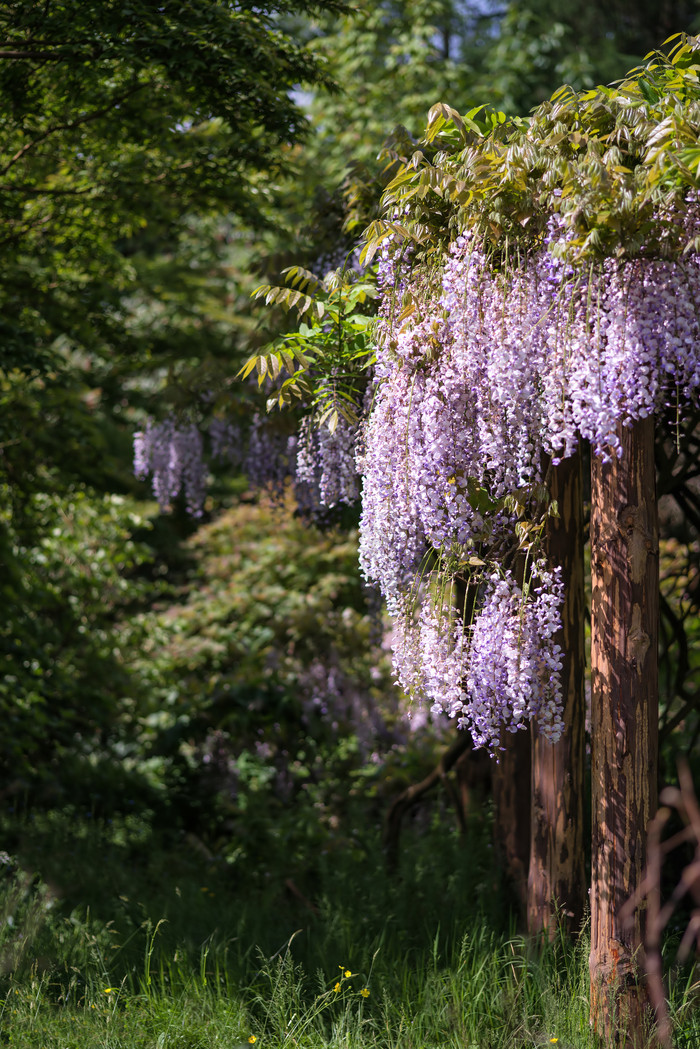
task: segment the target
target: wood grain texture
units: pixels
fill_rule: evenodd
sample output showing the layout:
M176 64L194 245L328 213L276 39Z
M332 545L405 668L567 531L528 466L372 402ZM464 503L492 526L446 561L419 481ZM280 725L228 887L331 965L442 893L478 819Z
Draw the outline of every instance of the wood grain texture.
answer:
M530 726L513 733L502 731L501 740L502 749L493 768L494 826L496 845L508 880L514 892L523 915L526 915L530 840L530 803L531 757Z
M584 554L582 475L581 456L579 451L552 469L551 498L557 501L559 516L548 519L547 550L550 564L561 566L565 592L561 629L555 640L562 648L564 655L562 673L564 733L557 743L549 743L533 724L532 739L531 836L527 907L528 929L531 934L555 935L557 923L563 923L570 933L578 933L583 918L585 895L583 820L585 721Z
M592 810L591 954L591 1022L606 1046L648 1047L644 1029L647 1018L647 1003L639 968L638 946L642 935L640 911L631 925L621 923L620 908L639 885L645 863L647 828L656 811L657 791L658 671L658 532L654 456L654 423L652 417L618 429L623 455L605 464L597 456L592 459L591 569L592 577L591 724Z

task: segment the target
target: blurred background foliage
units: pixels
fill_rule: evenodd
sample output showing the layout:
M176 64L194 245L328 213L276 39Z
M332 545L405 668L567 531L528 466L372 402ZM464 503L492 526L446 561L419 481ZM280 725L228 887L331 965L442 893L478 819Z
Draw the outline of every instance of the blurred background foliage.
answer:
M700 4L597 0L577 10L559 0L370 2L165 3L93 1L79 4L30 2L4 4L0 17L0 109L4 128L0 154L0 565L0 803L5 814L3 847L35 863L28 813L62 813L64 819L134 820L146 844L154 826L205 859L257 884L283 869L302 897L336 849L366 860L390 796L431 769L443 738L435 725L405 721L402 701L393 688L376 611L369 606L358 572L353 512L325 527L309 527L286 501L275 506L217 466L199 527L178 506L165 518L131 472L131 436L147 417L174 413L205 425L216 414L243 424L264 402L233 377L252 352L286 329L286 317L251 300L252 290L294 261L322 274L350 256L389 176L379 155L385 140L417 142L430 106L443 99L463 112L476 104L523 115L565 81L578 88L615 79L673 32L700 30ZM686 634L666 634L666 686L665 775L698 737L698 538L700 521L677 500L667 516L664 597ZM697 459L683 463L684 479L697 486ZM680 462L668 448L667 491ZM679 685L672 668L684 660L686 672Z

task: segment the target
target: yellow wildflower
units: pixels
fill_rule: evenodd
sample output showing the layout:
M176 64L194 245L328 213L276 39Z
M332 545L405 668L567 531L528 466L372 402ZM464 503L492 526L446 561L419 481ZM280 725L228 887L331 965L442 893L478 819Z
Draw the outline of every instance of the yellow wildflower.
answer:
M345 970L344 973L345 978L350 978L352 975L351 971L349 970Z
M370 993L369 989L366 987L359 992L365 998L369 997Z
M257 1040L256 1036L254 1035L250 1035L248 1039L249 1044L254 1044Z
M333 989L336 993L340 991L341 990L341 986L340 982L336 982L336 983Z

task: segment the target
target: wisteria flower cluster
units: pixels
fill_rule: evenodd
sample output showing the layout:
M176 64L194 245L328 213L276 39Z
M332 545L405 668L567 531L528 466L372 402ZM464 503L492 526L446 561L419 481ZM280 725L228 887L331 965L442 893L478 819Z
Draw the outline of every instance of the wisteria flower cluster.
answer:
M209 423L209 440L212 458L227 462L245 472L253 487L266 491L273 500L283 500L287 486L291 483L300 511L312 519L342 503L350 505L359 501L360 485L355 456L356 427L341 416L332 432L327 426L315 427L309 417L303 419L298 434L291 434L272 425L267 417L256 413L253 417L246 440L240 429L224 418L216 417ZM134 472L141 480L151 476L154 494L162 511L169 510L177 497L184 492L188 512L197 518L202 515L209 470L205 457L203 438L196 424L180 424L170 415L163 422L148 421L145 428L134 435Z
M241 466L243 459L243 435L240 427L236 426L228 420L215 415L211 420L209 426L209 435L212 458L227 462L235 466Z
M314 427L312 418L308 415L302 421L297 439L297 451L294 478L297 485L302 484L307 485L314 500L321 507L332 508L341 503L351 505L359 499L359 479L355 459L356 427L341 416L333 432L326 426Z
M248 437L247 451L243 461L243 468L250 482L254 487L266 490L273 499L281 500L284 496L286 484L293 473L296 456L296 438L271 426L267 417L256 413L253 418Z
M433 714L445 714L471 733L475 746L485 746L493 753L501 747L501 730L516 731L536 716L544 736L554 741L562 734L562 692L561 683L562 651L555 638L561 625L560 610L563 594L557 570L549 571L543 561L530 569L528 587L534 590L529 599L510 572L493 572L479 585L479 606L468 625L453 603L429 594L417 605L407 603L398 619L394 637L394 667L398 682L407 693L427 700Z
M299 512L308 520L316 520L341 503L350 504L358 501L360 489L355 453L356 428L342 417L333 431L324 426L318 427L310 416L303 418L298 433L290 435L271 426L268 418L255 414L249 435L247 453L243 460L243 469L253 486L266 491L273 499L282 499L288 485L292 489Z
M495 262L474 235L461 236L453 244L440 273L416 272L400 245L386 246L379 268L382 287L374 396L357 455L363 479L360 557L366 578L378 585L397 621L395 663L400 684L468 727L476 742L495 749L502 728L514 731L532 716L552 740L561 732L561 652L556 641L563 595L559 578L537 550L543 529L524 529L522 519L543 519L547 464L570 455L583 437L603 459L619 454L619 426L700 395L700 263L692 254L681 263L659 258L609 259L581 275L561 252L562 227L552 222L542 248L523 259ZM476 595L466 618L449 602L424 595L442 593L460 573ZM530 561L518 584L518 550Z
M643 257L630 260L607 259L589 273L586 281L545 248L517 278L517 283L539 285L539 308L526 319L526 331L531 331L540 352L542 384L540 395L542 443L548 451L568 455L580 437L590 440L594 453L606 460L619 453L618 425L649 416L670 406L680 407L697 400L700 393L700 256L688 253L683 260Z
M207 470L203 456L203 441L198 428L193 424L178 425L171 416L160 422L148 421L144 430L136 433L134 437L134 474L142 480L151 475L154 494L162 511L167 510L183 490L188 512L195 517L202 516L206 487Z
M144 429L134 434L134 474L142 480L151 475L153 491L162 512L170 510L175 499L184 494L187 512L196 518L202 516L210 470L200 429L195 423L179 423L173 415L159 422L149 419ZM214 417L209 424L209 438L211 457L238 467L247 474L254 486L267 489L272 496L280 498L293 471L296 454L296 439L271 429L265 418L255 414L246 441L239 427L224 418Z

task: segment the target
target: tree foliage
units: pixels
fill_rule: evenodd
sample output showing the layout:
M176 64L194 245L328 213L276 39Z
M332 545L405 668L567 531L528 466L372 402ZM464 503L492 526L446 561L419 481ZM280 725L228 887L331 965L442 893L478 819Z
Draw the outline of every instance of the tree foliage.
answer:
M546 216L560 213L567 227L569 249L578 262L615 251L630 256L653 251L665 254L695 246L672 219L671 207L682 208L687 191L697 186L697 115L698 97L696 53L687 43L679 43L670 60L659 54L616 86L577 92L563 87L527 120L472 111L464 117L444 103L432 108L424 140L411 156L401 157L402 167L385 191L384 207L392 213L411 203L411 220L401 226L419 244L439 243L465 229L475 229L493 244L525 249L543 235ZM369 229L370 250L393 232L391 226L379 223Z
M135 290L142 297L148 283L139 262L155 250L177 256L190 231L192 215L204 217L216 210L260 223L275 179L283 169L294 139L304 134L306 123L289 92L299 81L323 81L321 65L279 29L275 5L233 6L209 0L189 4L136 2L126 6L102 0L85 4L10 3L0 14L0 101L4 131L0 164L0 208L3 214L3 273L0 289L2 313L2 378L9 403L21 398L17 385L47 375L49 384L85 385L86 372L101 362L134 353L134 332L127 322ZM4 412L3 448L12 448L12 408ZM178 260L192 269L191 238ZM336 11L340 6L331 0L314 6ZM285 4L284 9L306 10L305 5ZM33 390L40 401L43 389L39 382ZM170 270L171 293L177 270Z
M293 402L301 402L313 411L315 426L324 426L333 433L340 417L356 425L366 384L363 374L373 362L371 331L377 289L371 275L363 280L354 270L330 272L323 280L296 266L285 271L286 286L261 285L255 292L255 296L299 314L301 322L296 330L279 336L265 351L252 356L238 373L238 377L245 378L256 370L259 387L266 383L273 388L266 407L290 407Z
M118 575L117 533L125 543L134 526L116 514L112 529L102 529L101 493L125 493L131 487L129 437L124 430L128 388L136 409L165 384L171 386L170 402L183 403L203 356L230 353L241 327L230 315L243 291L231 276L241 270L231 228L238 222L262 224L276 183L307 123L289 93L299 82L327 83L319 62L279 27L279 11L341 10L336 2L229 5L212 0L156 5L138 0L127 5L98 0L88 3L8 3L0 10L0 110L3 120L0 173L2 275L0 279L0 543L6 575L3 605L3 703L16 731L6 758L15 773L27 771L54 733L65 744L79 732L89 737L116 712L116 695L99 704L81 695L84 675L86 695L93 691L112 643L97 622L86 590L62 564L71 565L71 520L87 548L98 542L111 572ZM48 704L53 679L55 708Z
M403 747L408 735L387 665L373 642L373 629L356 566L356 539L352 532L329 529L320 531L294 517L289 506L273 508L244 501L198 531L187 543L194 562L178 595L122 625L126 636L143 637L141 649L130 647L127 660L140 689L137 754L190 829L204 836L216 850L253 876L285 861L301 872L309 869L318 850L349 833L337 820L363 784L369 794L380 790L406 759Z
M369 232L373 244L396 234L415 244L417 256L438 258L444 242L472 221L497 244L523 245L540 236L557 187L579 252L603 252L620 232L620 205L634 195L628 242L632 252L639 207L653 209L697 183L696 124L692 63L656 61L645 74L618 88L562 93L529 121L497 115L497 109L524 113L565 79L576 89L616 76L628 61L667 34L656 30L668 12L616 6L614 31L600 4L578 13L538 2L488 6L441 2L361 4L351 13L336 3L116 3L94 0L81 4L9 3L0 12L0 101L5 131L0 162L3 270L0 280L0 471L2 475L0 545L7 574L2 642L11 674L1 699L16 731L6 759L17 770L41 758L45 741L32 726L31 710L40 712L41 725L67 749L134 729L125 711L114 621L123 622L117 580L131 582L146 551L93 578L106 592L103 621L76 547L103 550L110 563L135 537L131 503L104 502L101 492L125 494L132 486L125 426L172 409L192 423L231 413L233 376L251 354L265 395L279 405L305 398L326 424L355 412L366 381L374 276L327 278L354 248L353 233L377 213L380 194L391 181L387 204L411 209L411 215L386 217ZM159 698L178 674L199 688L198 668L217 676L193 641L194 670L169 641L157 663ZM212 726L201 710L167 726L180 736L169 757L182 769ZM213 635L228 634L199 608L173 615L186 636L192 621ZM248 296L262 282L271 305L259 330ZM308 306L296 331L283 308ZM424 112L446 98L434 112L428 134L419 142ZM293 262L309 271L290 273L281 291L278 273ZM241 584L265 590L270 580L252 573ZM676 614L693 623L693 611L681 601ZM653 148L657 175L644 183ZM187 752L190 723L201 741ZM313 88L309 96L289 94L299 83ZM253 762L250 782L269 774ZM144 631L166 629L154 614ZM253 634L265 627L246 611ZM688 29L695 4L682 11ZM687 703L696 695L683 679ZM386 154L374 159L389 135Z

